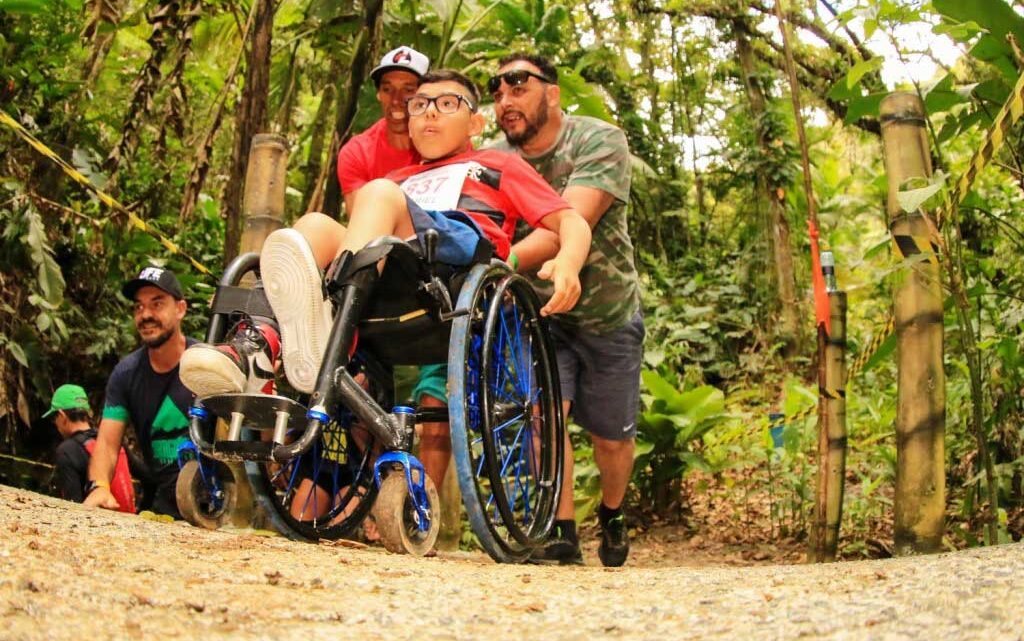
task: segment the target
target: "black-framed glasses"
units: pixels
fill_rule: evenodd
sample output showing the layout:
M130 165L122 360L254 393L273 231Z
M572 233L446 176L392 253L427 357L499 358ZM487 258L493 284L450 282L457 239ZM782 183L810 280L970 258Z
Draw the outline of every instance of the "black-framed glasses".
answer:
M554 81L543 75L524 69L515 69L493 76L488 80L487 87L489 93L495 93L500 87L502 79L511 87L522 85L531 77L535 78L547 84L555 84Z
M470 112L476 112L476 106L467 98L459 94L453 93L444 93L434 97L418 94L409 98L406 102L408 114L411 116L418 116L424 114L432 103L440 114L452 114L457 112L461 102L465 103Z

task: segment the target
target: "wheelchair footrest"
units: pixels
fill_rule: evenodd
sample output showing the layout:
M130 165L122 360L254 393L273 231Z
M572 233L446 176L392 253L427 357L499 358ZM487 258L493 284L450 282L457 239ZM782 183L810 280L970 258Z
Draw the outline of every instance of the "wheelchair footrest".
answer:
M230 423L235 413L243 415L243 424L246 428L261 430L274 430L279 412L288 414L287 429L303 431L307 423L306 407L288 398L281 396L258 394L235 393L210 396L200 399L202 405L218 417Z
M216 441L214 445L214 452L224 455L228 458L240 460L266 461L272 460L272 451L275 445L273 442L265 441Z

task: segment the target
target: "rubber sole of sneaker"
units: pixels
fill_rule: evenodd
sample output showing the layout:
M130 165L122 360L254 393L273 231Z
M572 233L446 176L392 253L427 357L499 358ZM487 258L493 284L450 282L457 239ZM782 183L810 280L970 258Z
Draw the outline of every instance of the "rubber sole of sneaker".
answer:
M619 567L623 566L628 558L629 550L628 545L610 549L605 548L603 545L598 548L598 556L604 567Z
M261 253L260 264L265 293L279 323L282 347L282 358L287 379L300 392L313 393L332 323L330 304L322 298L321 272L305 239L294 229L277 230L266 239Z
M228 355L213 347L206 345L197 345L185 350L180 361L179 376L183 384L200 398L221 394L242 392L246 383L246 376Z

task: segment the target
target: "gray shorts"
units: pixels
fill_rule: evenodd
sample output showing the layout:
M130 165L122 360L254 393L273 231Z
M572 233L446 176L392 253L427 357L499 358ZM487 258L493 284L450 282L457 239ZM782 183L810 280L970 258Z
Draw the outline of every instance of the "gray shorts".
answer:
M638 311L625 326L606 334L595 334L566 327L555 322L550 325L556 348L556 354L563 400L572 402L571 414L576 422L592 434L608 440L622 441L634 438L636 434L636 421L639 408L639 389L645 332L642 313Z

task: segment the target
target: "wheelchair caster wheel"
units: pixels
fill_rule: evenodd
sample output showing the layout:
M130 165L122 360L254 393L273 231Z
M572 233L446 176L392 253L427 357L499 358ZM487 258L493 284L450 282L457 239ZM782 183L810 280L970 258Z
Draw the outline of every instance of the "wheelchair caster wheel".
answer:
M424 484L429 502L431 515L429 527L426 531L421 531L418 525L418 517L409 489L404 472L394 471L386 477L380 486L373 508L373 514L384 545L387 550L394 553L423 556L433 549L440 531L440 502L438 493L431 479L426 476ZM413 471L414 477L419 473Z
M180 470L176 487L176 501L179 511L184 519L195 526L213 530L231 522L232 515L239 502L239 489L232 471L228 466L220 462L211 462L207 466L205 477L198 461L193 460L187 462Z

